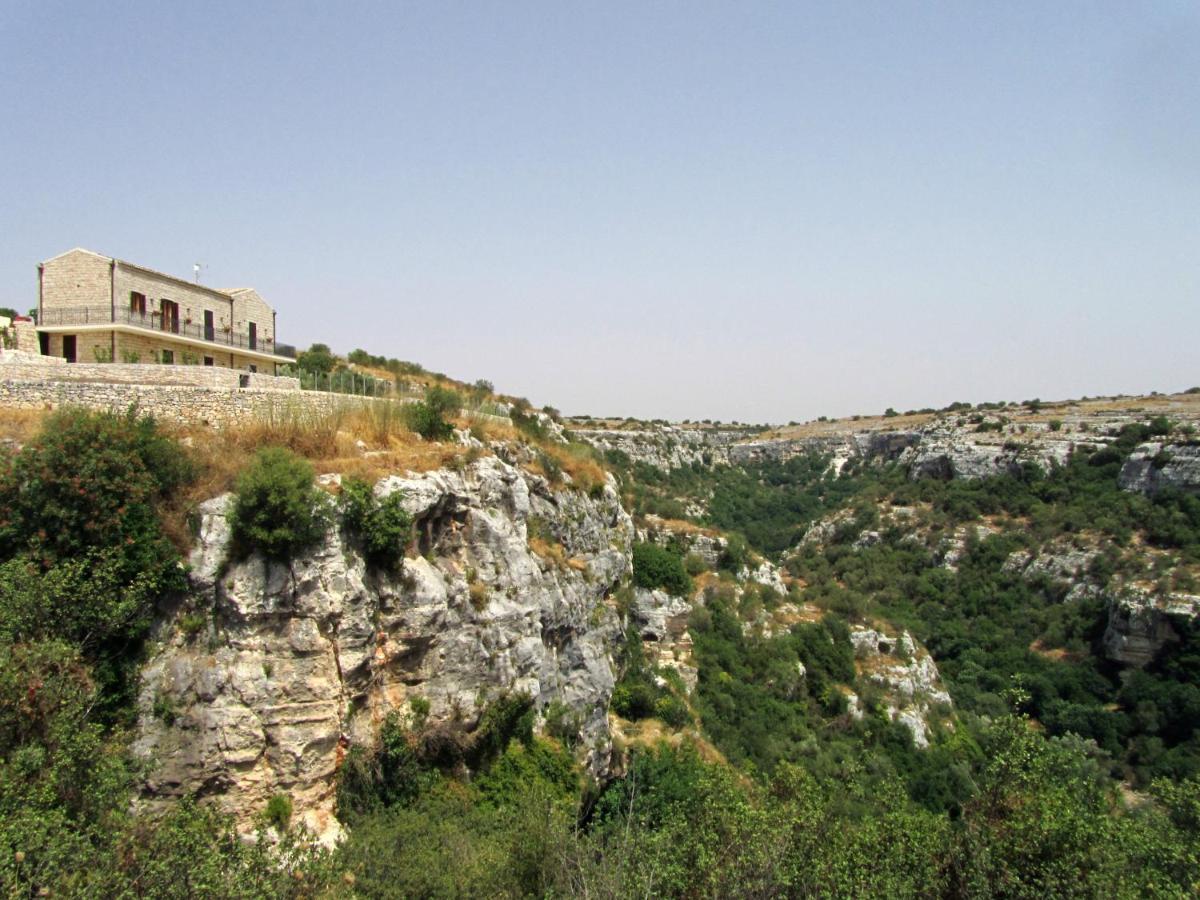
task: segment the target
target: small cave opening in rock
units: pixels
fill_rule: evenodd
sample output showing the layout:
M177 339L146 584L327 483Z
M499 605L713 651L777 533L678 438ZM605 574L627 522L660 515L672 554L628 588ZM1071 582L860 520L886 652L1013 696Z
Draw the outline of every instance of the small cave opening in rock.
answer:
M456 506L445 506L440 504L428 512L415 523L416 540L418 552L422 555L451 553L464 545L464 531L467 526L467 511Z

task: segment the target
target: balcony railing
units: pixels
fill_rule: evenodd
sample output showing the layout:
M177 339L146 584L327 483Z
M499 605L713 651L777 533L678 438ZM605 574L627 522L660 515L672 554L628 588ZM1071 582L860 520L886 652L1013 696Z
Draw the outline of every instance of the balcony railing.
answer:
M183 336L225 347L262 352L293 359L297 356L295 347L258 336L254 341L248 332L235 331L219 325L211 327L171 317L164 319L160 312L140 313L122 308L98 307L67 307L42 310L37 323L42 326L69 326L107 324L125 324L169 335Z

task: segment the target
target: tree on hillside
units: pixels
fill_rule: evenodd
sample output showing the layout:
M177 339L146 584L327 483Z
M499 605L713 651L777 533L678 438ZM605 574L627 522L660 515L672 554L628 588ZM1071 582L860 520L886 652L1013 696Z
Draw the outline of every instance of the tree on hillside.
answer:
M327 374L331 372L338 361L328 346L322 343L313 343L309 350L300 352L297 359L297 365L300 369L311 373L322 374Z

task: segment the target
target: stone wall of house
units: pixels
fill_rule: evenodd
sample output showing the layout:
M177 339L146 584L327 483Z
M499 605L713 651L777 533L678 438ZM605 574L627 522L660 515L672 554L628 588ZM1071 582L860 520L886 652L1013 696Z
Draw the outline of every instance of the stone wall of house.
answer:
M214 316L214 328L218 331L232 322L233 300L229 296L203 286L183 283L173 278L144 270L122 263L117 263L114 274L114 301L117 309L130 309L131 293L136 292L146 296L146 315L161 312L163 299L179 304L179 322L201 326L204 322L204 311L211 311Z
M229 390L245 386L259 391L300 393L299 379L292 377L278 377L263 373L242 372L226 368L195 365L157 365L151 362L133 364L81 362L73 364L61 363L53 357L32 356L28 354L6 353L0 356L0 382L27 382L39 384L49 391L61 384L90 383L104 385L142 385L153 388L163 386L187 386Z
M302 391L280 391L258 387L238 388L175 384L129 384L13 378L8 370L17 366L2 366L0 370L0 407L41 409L74 406L121 412L133 407L162 421L178 424L223 427L257 421L267 421L351 411L376 403L395 402L337 394ZM154 368L161 374L172 368L201 372L221 372L215 368L158 366ZM245 375L250 379L271 377L236 373ZM78 369L78 365L63 368Z
M108 331L96 331L76 333L76 358L79 362L88 363L94 363L108 358L112 348L112 332ZM64 352L64 334L54 333L48 335L48 352L51 357L63 358Z
M109 259L83 250L74 250L47 261L42 265L41 286L43 302L47 308L95 306L109 307L111 302L111 264Z
M15 336L15 350L30 353L40 353L39 341L35 325L31 320L18 320L13 323L12 329Z
M263 341L274 341L274 311L253 288L230 290L233 301L233 327L235 331L248 333L250 322L257 323L257 334L261 347Z

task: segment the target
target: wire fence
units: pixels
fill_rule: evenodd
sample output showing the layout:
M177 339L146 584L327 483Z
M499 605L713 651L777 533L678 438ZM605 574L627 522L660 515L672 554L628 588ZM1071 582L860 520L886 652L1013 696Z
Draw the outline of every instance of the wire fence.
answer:
M425 399L426 389L423 385L399 379L393 381L348 369L343 369L327 373L314 372L301 369L294 369L289 372L280 372L299 378L301 390L357 396L395 401L401 403L415 402ZM500 423L510 423L508 407L490 399L462 395L463 404L458 414L473 421L490 421Z
M418 398L423 396L423 391L415 390L406 383L399 383L350 370L342 370L326 373L314 372L301 369L292 373L299 378L302 390L314 391L380 398L397 399Z

